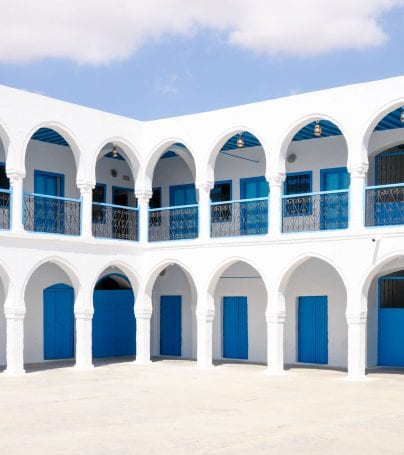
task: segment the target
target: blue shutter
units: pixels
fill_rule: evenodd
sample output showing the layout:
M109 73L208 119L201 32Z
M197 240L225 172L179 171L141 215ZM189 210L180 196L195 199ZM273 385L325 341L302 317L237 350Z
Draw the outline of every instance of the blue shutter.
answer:
M177 356L181 356L182 332L182 300L181 296L161 296L160 303L160 355Z
M248 316L247 297L229 297L227 296L223 298L223 358L248 359Z

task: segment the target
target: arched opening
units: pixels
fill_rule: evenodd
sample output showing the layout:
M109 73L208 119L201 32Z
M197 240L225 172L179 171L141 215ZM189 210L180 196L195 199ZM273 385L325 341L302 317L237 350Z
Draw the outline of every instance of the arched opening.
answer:
M76 185L76 162L71 146L63 136L62 133L50 128L41 127L31 137L28 143L25 158L26 176L24 180L24 226L26 230L40 232L73 235L80 235L80 192Z
M369 165L366 194L366 226L404 225L404 106L391 111L378 122L370 137L368 148Z
M291 139L285 154L285 166L286 174L283 191L282 204L282 232L295 232L344 229L348 227L348 203L350 179L347 167L348 150L346 141L339 127L329 120L320 118L298 126L291 134Z
M10 190L10 182L7 176L6 171L6 153L5 146L3 142L0 137L0 229L10 229L10 199L11 195Z
M288 272L281 289L285 298L285 307L286 313L284 347L284 358L286 364L308 364L347 368L347 354L348 350L346 312L347 299L345 286L341 277L334 267L324 260L311 257L296 265Z
M231 264L221 272L213 292L215 308L215 318L213 324L213 359L217 361L232 360L266 363L267 355L266 324L265 313L267 305L267 291L261 275L255 268L246 262L240 260Z
M152 293L152 300L153 310L151 324L151 355L157 357L169 357L196 358L196 290L193 281L187 272L179 264L171 264L162 269L154 283Z
M24 323L24 362L29 364L47 361L63 360L68 361L73 360L75 356L75 329L74 310L75 292L74 285L66 271L60 266L53 262L46 262L38 267L31 275L26 285L24 297L26 308L26 313Z
M94 359L121 357L132 357L136 355L136 323L134 311L135 300L135 296L130 282L126 275L122 273L115 268L109 268L102 275L96 284L94 289L93 298L94 314L92 324L92 353Z
M149 241L192 239L198 237L198 209L195 182L195 162L189 150L181 143L174 143L164 148L154 168L152 182L152 196L150 200L149 225Z
M138 218L137 201L135 197L135 179L130 165L125 153L124 146L120 146L119 143L107 143L101 150L97 160L96 169L96 185L93 191L92 222L92 230L94 237L119 239L124 240L138 240Z
M214 186L210 193L211 203L211 236L216 237L246 235L259 235L268 233L268 199L269 187L265 177L266 165L266 158L264 149L258 139L248 131L241 131L236 134L232 134L221 147L216 157L214 168Z
M7 283L4 282L3 275L0 278L0 371L6 364L6 346L7 334L6 321L4 311L4 306L7 294Z

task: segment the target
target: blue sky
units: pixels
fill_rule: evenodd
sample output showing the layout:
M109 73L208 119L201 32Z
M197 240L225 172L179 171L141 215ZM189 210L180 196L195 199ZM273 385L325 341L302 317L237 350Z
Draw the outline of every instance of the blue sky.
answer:
M0 58L0 83L87 106L144 120L173 116L209 110L358 82L374 80L404 74L404 5L378 16L378 24L387 36L381 44L365 45L358 49L334 48L311 55L305 55L305 51L268 53L253 47L238 46L229 41L227 33L215 27L199 28L196 33L188 34L164 33L156 39L142 41L134 51L124 58L110 59L109 63L96 64L65 56L43 56L22 59L16 62ZM308 40L304 45L309 49L316 43Z

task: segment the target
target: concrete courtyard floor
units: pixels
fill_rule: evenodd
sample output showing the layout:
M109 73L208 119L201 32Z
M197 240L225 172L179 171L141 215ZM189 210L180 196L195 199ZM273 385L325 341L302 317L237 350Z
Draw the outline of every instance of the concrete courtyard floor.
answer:
M196 370L194 361L162 360L147 366L138 366L130 362L101 364L89 372L78 372L69 365L57 368L36 369L19 378L0 375L0 454L212 454L241 454L245 453L280 454L297 453L342 454L404 454L404 375L378 370L369 375L369 379L361 382L351 382L344 379L345 373L333 370L291 368L284 376L270 377L264 374L265 367L260 365L223 364L206 371Z

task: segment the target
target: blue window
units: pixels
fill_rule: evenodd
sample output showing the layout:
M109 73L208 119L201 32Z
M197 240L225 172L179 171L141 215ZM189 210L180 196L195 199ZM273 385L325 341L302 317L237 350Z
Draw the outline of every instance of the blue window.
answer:
M170 209L170 239L187 239L196 238L198 235L198 208L196 205L196 193L194 184L186 184L180 185L170 186L169 191L170 207L180 207L179 209ZM186 205L193 205L193 207L187 208Z
M284 194L287 195L304 194L312 192L312 171L304 171L306 172L289 173L286 177L284 185ZM312 200L310 196L304 196L302 197L287 198L284 207L284 216L304 216L311 215L312 211Z
M211 190L210 195L211 201L214 203L218 202L231 201L232 195L232 181L225 181L215 182L214 188ZM227 222L231 221L232 211L231 204L220 204L212 207L211 214L211 220L213 223L218 222Z
M240 199L244 200L240 204L240 231L241 235L253 235L266 234L268 230L268 200L254 200L261 198L267 198L269 193L269 186L264 176L257 177L247 178L240 179Z
M6 172L5 165L4 163L0 163L0 189L4 189L8 190L10 188L10 184L9 177L8 179Z
M329 193L321 195L320 200L320 229L324 230L331 229L342 229L348 227L348 192L344 193ZM320 169L320 191L336 191L348 189L350 184L350 176L346 167L339 167L341 168Z
M152 196L149 202L149 208L152 209L156 209L161 208L162 204L162 195L160 186L155 188L153 188L152 192ZM149 221L152 226L160 226L161 224L161 214L160 210L155 212L151 212L149 216Z
M93 202L98 203L106 203L106 184L97 184L93 190L92 194ZM105 215L104 210L102 206L92 205L92 219L94 223L105 223Z

